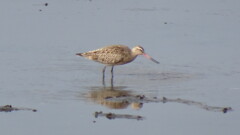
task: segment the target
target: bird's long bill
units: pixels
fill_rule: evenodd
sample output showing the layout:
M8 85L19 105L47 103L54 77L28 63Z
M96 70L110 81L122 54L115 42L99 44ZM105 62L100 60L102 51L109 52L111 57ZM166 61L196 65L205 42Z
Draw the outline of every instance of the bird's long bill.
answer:
M154 59L150 56L147 54L145 53L142 55L149 59L158 64L161 62L158 62L158 61Z

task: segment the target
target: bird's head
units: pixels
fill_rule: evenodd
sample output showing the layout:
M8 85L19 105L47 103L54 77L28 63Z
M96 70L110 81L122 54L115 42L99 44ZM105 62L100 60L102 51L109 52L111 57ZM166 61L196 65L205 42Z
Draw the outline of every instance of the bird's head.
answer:
M139 46L135 46L132 50L133 53L137 55L143 55L144 53L144 48L138 45Z
M132 53L135 55L142 55L156 63L159 64L159 62L154 59L150 56L144 52L144 48L138 45L139 46L135 46L132 50Z

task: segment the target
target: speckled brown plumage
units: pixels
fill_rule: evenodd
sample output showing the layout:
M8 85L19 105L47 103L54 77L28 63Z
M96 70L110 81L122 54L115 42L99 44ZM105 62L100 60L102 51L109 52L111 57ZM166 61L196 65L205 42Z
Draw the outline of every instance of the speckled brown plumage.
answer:
M113 46L108 46L95 50L83 53L79 53L76 55L79 55L91 60L102 63L102 64L111 65L120 65L128 63L135 59L137 55L133 55L135 54L131 52L133 51L126 46L122 45L111 45Z

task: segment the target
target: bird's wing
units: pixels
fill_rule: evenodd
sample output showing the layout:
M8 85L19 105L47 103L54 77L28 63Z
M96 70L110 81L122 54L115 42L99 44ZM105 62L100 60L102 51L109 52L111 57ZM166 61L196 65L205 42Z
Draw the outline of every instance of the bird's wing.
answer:
M110 65L116 65L122 62L123 60L124 62L124 57L126 57L127 53L131 53L127 50L126 52L126 48L121 47L117 46L114 46L110 48L109 47L107 48L102 48L102 49L95 53L96 54L96 58L97 58L95 61L105 64Z

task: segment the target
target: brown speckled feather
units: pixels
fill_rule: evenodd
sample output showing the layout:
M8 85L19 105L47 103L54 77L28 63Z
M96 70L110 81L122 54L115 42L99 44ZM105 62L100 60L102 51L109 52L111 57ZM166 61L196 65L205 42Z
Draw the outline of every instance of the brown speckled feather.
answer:
M86 58L93 60L97 62L99 62L103 64L110 65L120 65L125 64L130 62L136 58L136 56L132 56L131 48L130 50L127 46L121 45L113 45L111 46L107 46L100 49L95 50L84 53L81 53L80 55Z

